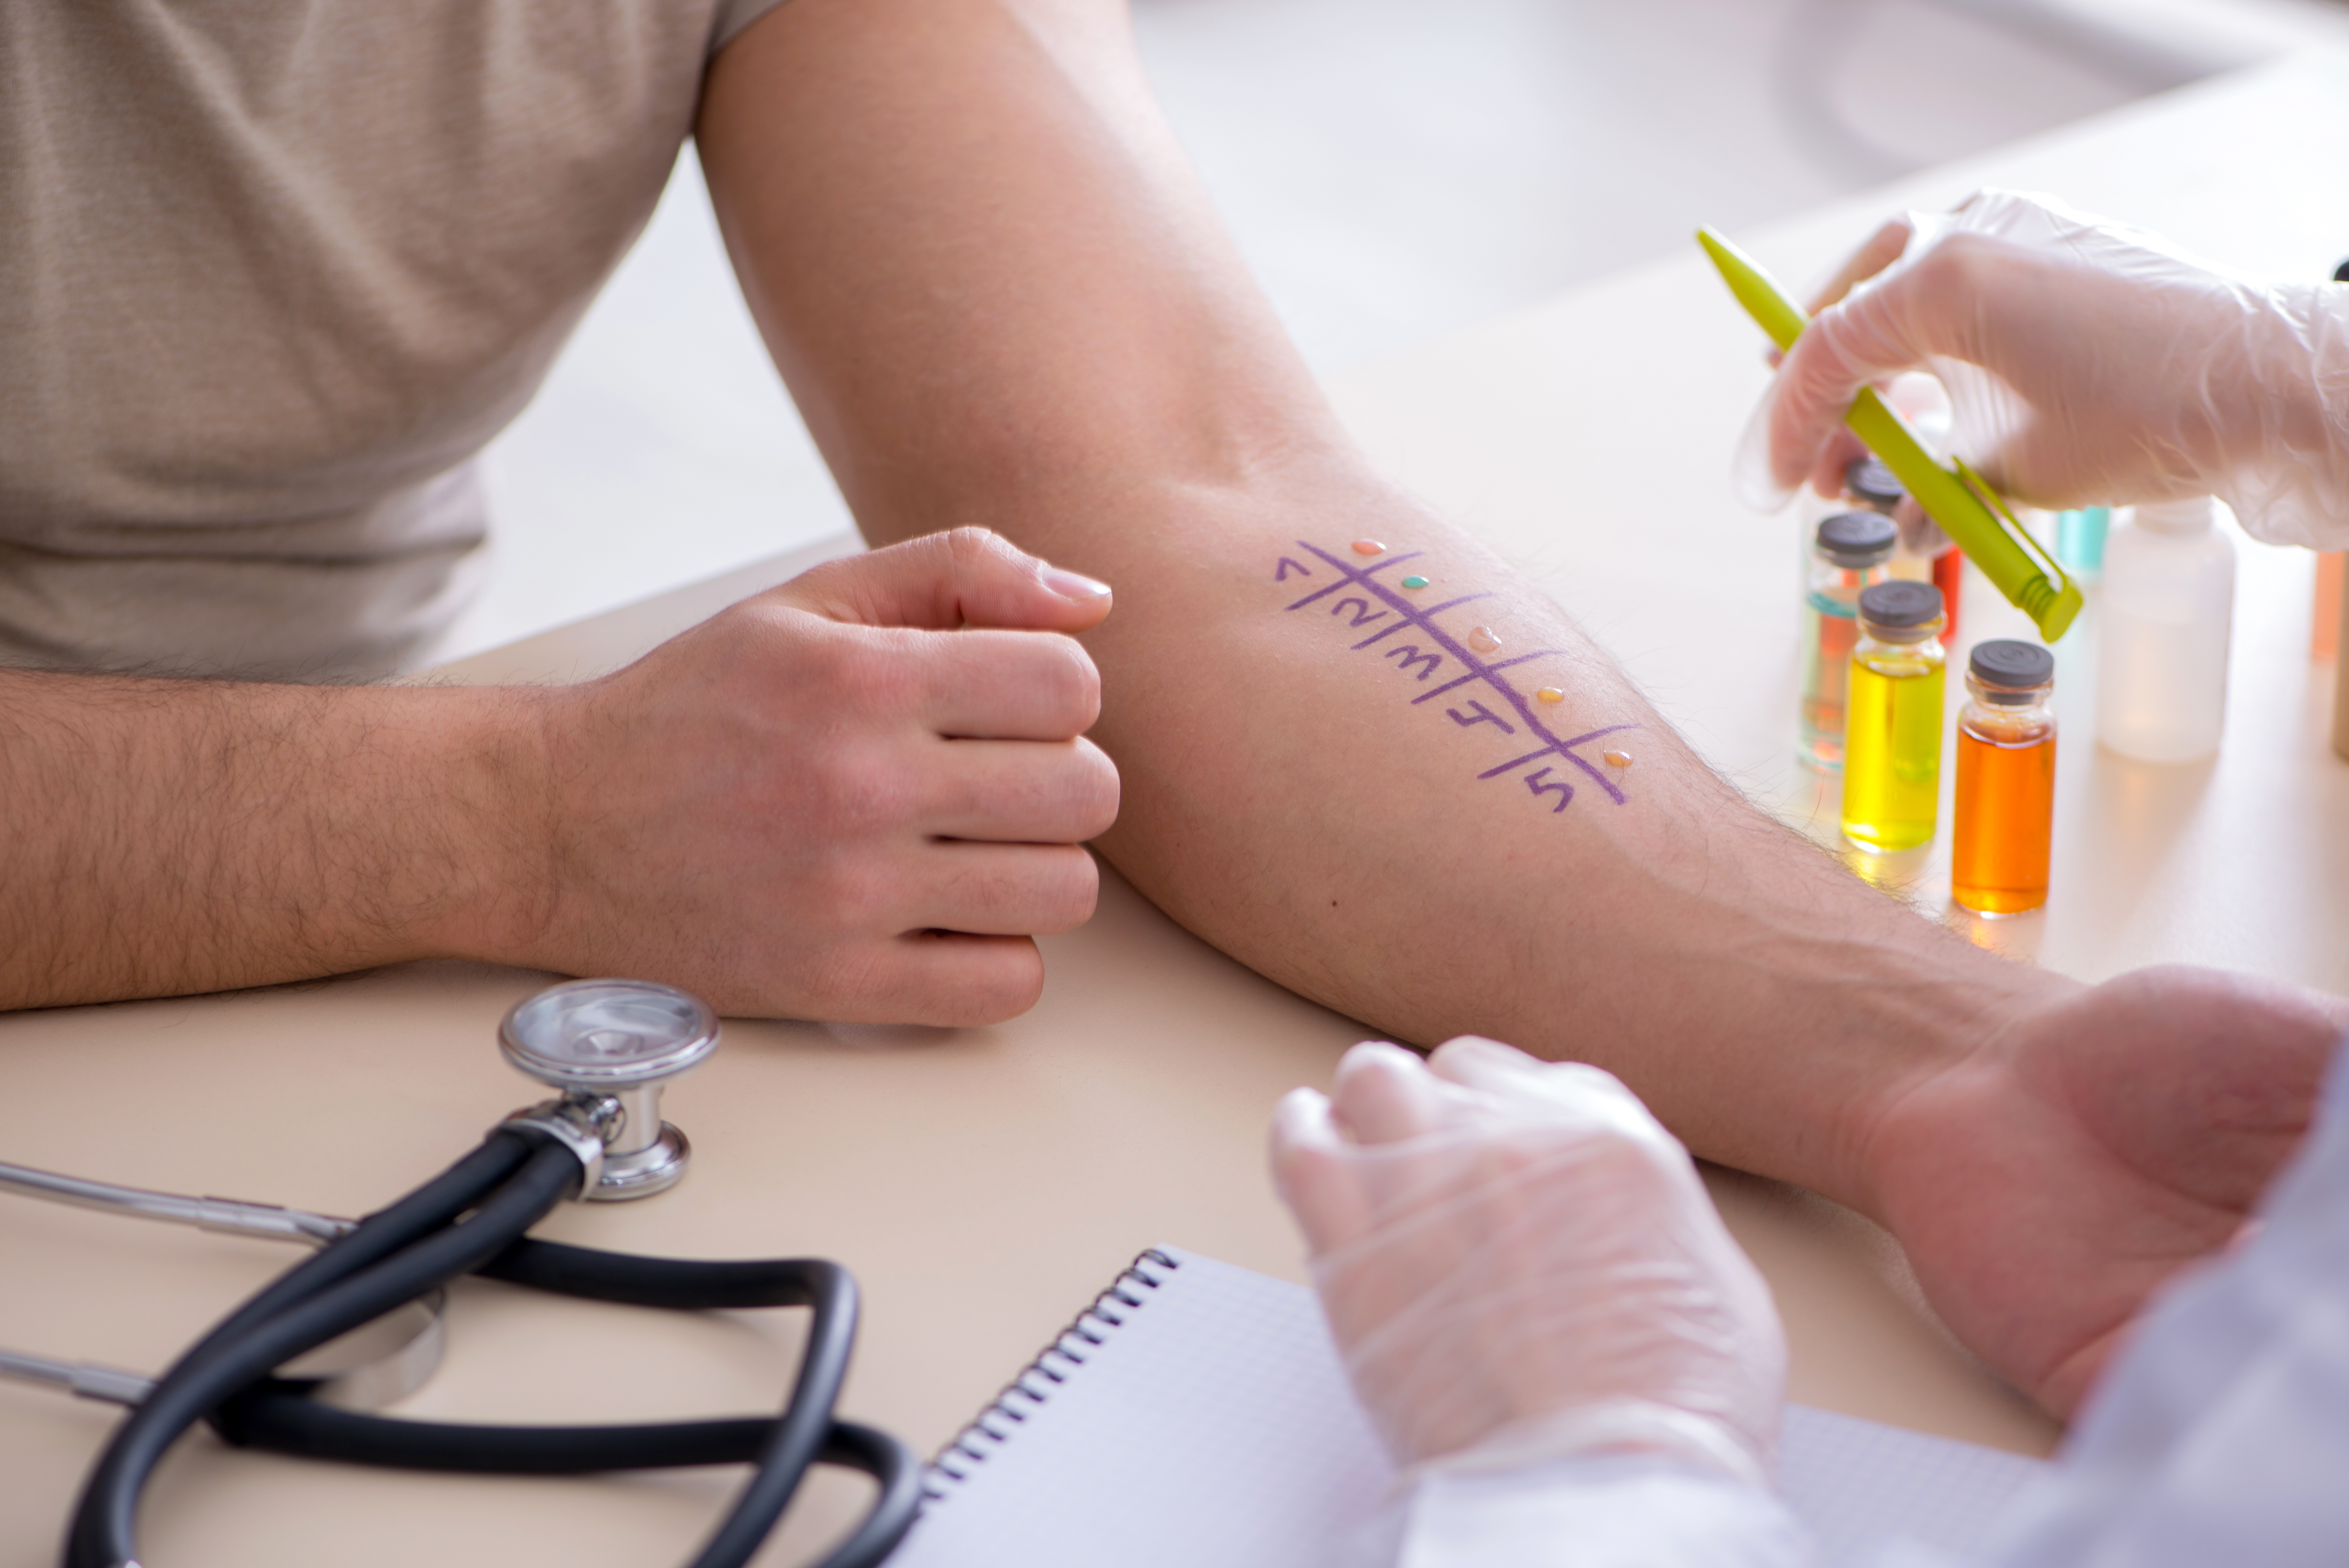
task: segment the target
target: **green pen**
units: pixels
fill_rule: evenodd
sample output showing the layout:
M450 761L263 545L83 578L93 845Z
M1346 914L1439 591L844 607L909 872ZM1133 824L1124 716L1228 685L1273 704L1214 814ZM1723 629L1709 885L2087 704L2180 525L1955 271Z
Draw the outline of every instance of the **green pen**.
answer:
M1871 387L1863 387L1846 416L1847 423L2010 603L2029 615L2049 645L2060 639L2083 606L2083 593L2059 565L2018 522L1990 486L1961 460L1953 469L1942 468ZM1793 346L1808 319L1749 257L1709 229L1700 229L1696 236L1738 301L1783 352Z

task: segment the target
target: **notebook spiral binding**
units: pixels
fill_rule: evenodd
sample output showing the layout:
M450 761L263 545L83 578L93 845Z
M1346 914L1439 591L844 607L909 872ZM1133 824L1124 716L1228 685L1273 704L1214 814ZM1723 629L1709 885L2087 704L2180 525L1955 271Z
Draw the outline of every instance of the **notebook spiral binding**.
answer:
M923 1490L926 1505L947 1498L992 1450L1004 1445L1030 1412L1050 1402L1056 1387L1068 1382L1071 1368L1085 1365L1089 1350L1108 1342L1104 1330L1123 1326L1131 1312L1145 1305L1167 1274L1182 1266L1177 1259L1157 1249L1145 1249L950 1441L935 1456L925 1473Z

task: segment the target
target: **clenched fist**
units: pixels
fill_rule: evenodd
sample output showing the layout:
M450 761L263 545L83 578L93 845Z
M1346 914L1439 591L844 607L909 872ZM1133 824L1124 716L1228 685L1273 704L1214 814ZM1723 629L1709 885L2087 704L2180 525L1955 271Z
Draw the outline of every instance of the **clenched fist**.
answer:
M732 607L610 677L553 693L543 708L545 883L512 899L515 959L573 974L625 973L686 986L727 1013L950 1025L998 1022L1032 1006L1043 981L1034 934L1067 931L1091 915L1098 874L1084 844L1115 819L1120 788L1113 765L1082 735L1098 716L1099 676L1073 634L1098 624L1111 607L1107 586L1053 568L981 531L964 530L830 563Z

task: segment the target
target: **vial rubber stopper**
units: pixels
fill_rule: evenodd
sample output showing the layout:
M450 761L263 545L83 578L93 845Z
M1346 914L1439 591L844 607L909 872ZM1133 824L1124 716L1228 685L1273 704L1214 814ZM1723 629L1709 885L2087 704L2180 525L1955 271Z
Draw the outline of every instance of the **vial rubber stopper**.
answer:
M1880 564L1890 558L1897 542L1897 529L1889 518L1874 511L1850 511L1834 514L1821 521L1815 532L1816 548L1822 556L1838 567L1858 570Z
M1851 462L1845 470L1844 484L1847 494L1874 507L1889 510L1905 498L1906 490L1891 469L1879 460L1872 458L1863 458Z
M2001 688L1986 692L1983 699L1996 705L2020 705L2032 701L2037 689L2051 684L2055 670L2052 652L2042 645L2023 641L2003 639L1982 642L1975 646L1969 659L1969 672L1987 687Z
M1906 629L1922 626L1940 617L1943 613L1943 598L1939 589L1929 583L1898 579L1864 588L1858 599L1858 614L1863 620L1889 629Z

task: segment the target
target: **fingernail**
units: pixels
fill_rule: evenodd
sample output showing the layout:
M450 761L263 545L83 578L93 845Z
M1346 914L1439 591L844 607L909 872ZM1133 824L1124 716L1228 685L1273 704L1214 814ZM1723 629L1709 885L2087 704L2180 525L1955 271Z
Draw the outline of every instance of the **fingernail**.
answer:
M1078 602L1091 602L1109 597L1112 592L1109 585L1075 573L1058 568L1047 568L1043 574L1044 583L1061 597Z

